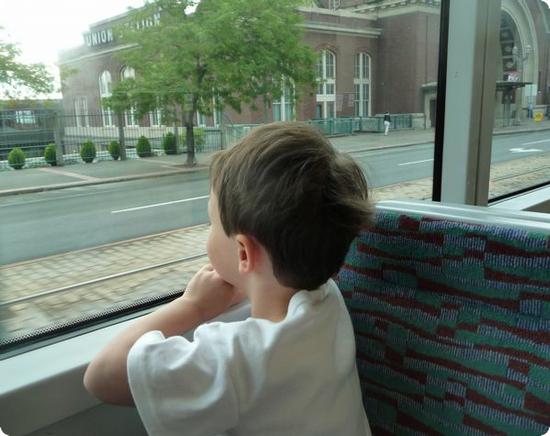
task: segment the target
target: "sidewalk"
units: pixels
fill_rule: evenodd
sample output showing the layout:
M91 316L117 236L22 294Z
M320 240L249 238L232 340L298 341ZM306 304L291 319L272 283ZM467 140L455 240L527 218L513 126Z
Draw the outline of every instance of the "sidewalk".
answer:
M18 171L12 170L0 171L0 197L10 195L94 184L109 183L144 178L156 177L207 170L213 153L197 153L198 166L194 167L185 167L186 155L169 155L139 159L129 159L125 161L102 161L89 164L77 164L60 167L45 167L24 169ZM367 149L375 149L408 146L433 142L435 133L433 129L407 130L391 131L388 136L378 133L362 133L346 136L329 138L334 146L343 151L350 152ZM516 127L497 128L494 134L506 134L550 129L550 119L539 123L531 123Z
M129 159L125 161L101 161L88 164L77 164L58 167L48 167L32 168L15 171L0 171L0 196L11 195L94 184L107 183L138 179L164 176L194 171L207 171L212 153L202 153L196 156L199 162L196 167L185 167L186 155L169 155L139 159Z

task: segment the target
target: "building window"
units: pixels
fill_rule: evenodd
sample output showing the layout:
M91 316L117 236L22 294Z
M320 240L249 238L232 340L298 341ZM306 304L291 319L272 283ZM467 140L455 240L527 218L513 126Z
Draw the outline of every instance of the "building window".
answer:
M15 115L16 123L19 124L25 124L27 125L36 124L36 119L33 111L29 110L17 110L19 111L15 111Z
M153 127L158 127L162 125L162 112L160 108L155 109L149 113L150 121L150 125Z
M203 114L199 112L196 113L197 119L196 125L199 127L205 127L206 125L206 116Z
M136 113L136 109L137 108L133 107L126 111L125 112L125 125L127 126L134 127L138 126ZM130 67L124 67L121 72L121 80L135 79L135 70Z
M335 62L336 58L335 54L328 50L323 50L319 55L317 66L317 76L318 86L316 100L317 100L316 115L319 118L332 118L336 116L335 104L336 96L336 73Z
M295 119L295 109L294 88L293 84L285 81L280 99L273 101L272 105L273 115L273 121L291 121Z
M109 97L112 95L112 82L111 75L109 71L103 71L100 76L99 80L99 84L100 96L101 99ZM109 127L113 126L113 114L112 110L102 107L102 114L103 124L105 127Z
M77 127L89 127L89 123L87 99L86 97L78 97L74 99L74 104L76 123Z
M223 114L222 112L221 105L219 97L214 97L212 98L213 110L213 123L215 127L219 127L221 125L222 121Z
M354 66L354 112L356 117L365 117L370 116L370 70L371 66L370 57L367 53L358 53L355 55Z

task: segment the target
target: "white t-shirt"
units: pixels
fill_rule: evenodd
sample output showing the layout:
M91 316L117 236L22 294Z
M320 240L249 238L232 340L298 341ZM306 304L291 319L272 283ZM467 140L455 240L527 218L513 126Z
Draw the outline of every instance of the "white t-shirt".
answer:
M331 279L316 291L299 291L291 298L285 319L278 323L251 317L243 321L226 323L212 322L200 326L195 330L192 342L180 336L165 338L160 331L152 331L145 334L133 345L128 357L128 378L134 401L148 433L155 436L183 435L187 436L212 435L294 436L362 436L371 434L363 406L355 359L355 345L352 325L342 297L335 283Z

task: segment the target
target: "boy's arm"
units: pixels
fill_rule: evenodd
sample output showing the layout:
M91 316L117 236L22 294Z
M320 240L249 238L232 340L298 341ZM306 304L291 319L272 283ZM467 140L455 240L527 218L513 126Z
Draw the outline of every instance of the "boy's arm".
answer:
M224 281L211 266L207 264L190 281L185 294L158 310L140 319L116 336L92 361L86 371L84 378L84 384L87 390L102 401L122 405L134 405L129 386L127 374L127 359L130 349L141 336L148 331L159 330L167 337L181 334L222 313L231 305L243 300L244 296L236 291L231 285Z

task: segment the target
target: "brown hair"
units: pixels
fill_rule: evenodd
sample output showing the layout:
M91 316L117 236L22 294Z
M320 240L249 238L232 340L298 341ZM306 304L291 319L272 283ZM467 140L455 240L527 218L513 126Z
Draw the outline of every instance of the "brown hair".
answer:
M256 128L239 143L232 148L216 153L211 164L211 188L217 198L221 221L225 232L229 236L241 233L254 237L270 254L275 276L282 285L300 289L316 289L338 271L342 264L350 244L359 231L369 224L372 210L367 200L367 184L360 168L350 157L335 150L322 134L307 125L298 123L272 123Z

